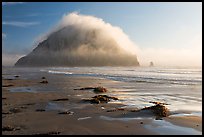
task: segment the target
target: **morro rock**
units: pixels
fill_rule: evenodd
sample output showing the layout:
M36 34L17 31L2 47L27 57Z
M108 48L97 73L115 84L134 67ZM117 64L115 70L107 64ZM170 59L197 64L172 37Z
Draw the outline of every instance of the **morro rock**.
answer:
M113 27L99 19L94 17L88 17L76 14L72 14L63 18L62 22L67 21L63 25L48 35L46 39L38 44L38 45L32 52L25 56L21 58L16 62L15 66L139 66L136 54L130 53L129 43L125 41L127 36L120 30L120 31L116 28ZM118 38L115 36L118 35Z

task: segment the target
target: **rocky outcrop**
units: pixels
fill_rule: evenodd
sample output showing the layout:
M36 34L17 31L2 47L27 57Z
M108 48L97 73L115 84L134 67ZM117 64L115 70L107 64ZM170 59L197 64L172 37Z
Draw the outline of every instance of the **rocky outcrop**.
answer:
M15 64L15 66L140 66L136 55L129 52L119 46L119 45L115 39L111 37L103 38L103 30L99 29L91 29L84 32L78 28L72 27L73 26L68 26L58 31L51 34L47 39L40 43L38 45L31 53L19 59Z

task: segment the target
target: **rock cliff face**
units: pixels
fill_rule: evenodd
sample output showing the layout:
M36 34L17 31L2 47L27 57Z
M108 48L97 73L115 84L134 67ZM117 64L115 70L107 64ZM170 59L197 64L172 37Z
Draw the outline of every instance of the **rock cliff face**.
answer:
M53 32L48 36L47 35L47 39L38 44L38 46L28 55L21 58L16 62L15 66L138 66L139 64L136 54L131 51L128 45L125 40L129 38L123 32L116 27L113 27L94 17L89 17L83 16L72 14L67 17L68 23L59 29ZM89 21L93 23L91 24L95 24L99 23L101 25L90 25Z

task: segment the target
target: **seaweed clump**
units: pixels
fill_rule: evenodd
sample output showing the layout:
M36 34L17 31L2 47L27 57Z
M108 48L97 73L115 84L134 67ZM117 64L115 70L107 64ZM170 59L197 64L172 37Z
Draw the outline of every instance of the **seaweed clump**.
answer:
M90 99L84 99L82 100L87 101L93 104L107 103L112 99L113 100L118 100L118 98L105 95L97 95L95 96Z
M160 118L165 117L169 116L169 109L163 105L167 105L169 104L158 102L149 102L155 104L154 106L146 107L140 110L150 110L156 115L156 119L162 119Z
M97 86L99 87L86 87L78 89L74 89L77 90L92 90L96 93L103 93L109 91L107 89L101 86Z

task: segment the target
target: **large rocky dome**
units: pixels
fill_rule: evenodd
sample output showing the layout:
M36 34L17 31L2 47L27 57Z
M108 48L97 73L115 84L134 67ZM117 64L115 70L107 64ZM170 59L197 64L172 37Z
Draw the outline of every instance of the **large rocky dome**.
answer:
M90 17L89 21L92 22L88 24L86 16L79 15L73 14L68 16L66 19L69 23L65 23L55 31L48 35L46 39L38 44L38 46L28 55L21 58L16 62L15 66L138 66L139 64L136 54L130 51L128 44L124 46L125 42L124 40L122 46L122 42L117 39L116 33L124 33L117 28L115 28L94 17ZM100 25L90 25L92 23L97 20L96 24L97 24L99 21ZM122 37L119 34L118 37Z

